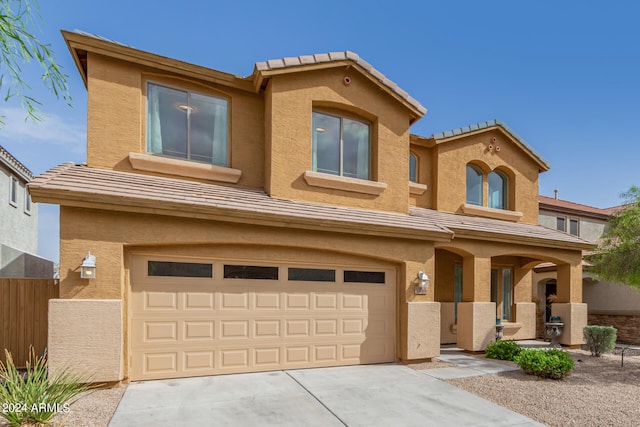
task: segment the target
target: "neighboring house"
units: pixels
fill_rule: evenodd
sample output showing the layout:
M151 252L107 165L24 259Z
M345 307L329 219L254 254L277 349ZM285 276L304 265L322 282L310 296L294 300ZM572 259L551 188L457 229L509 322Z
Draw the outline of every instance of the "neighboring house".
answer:
M580 238L538 226L538 174L550 168L544 159L501 121L491 121L426 137L410 134L410 126L424 115L427 109L355 53L343 52L280 59L257 63L251 76L241 77L144 52L85 33L62 32L88 91L87 165L63 164L36 178L29 186L34 200L60 204L61 266L60 299L51 302L49 324L49 362L54 370L60 366L86 367L96 381L135 380L367 363L425 360L439 355L441 342L454 342L465 350L480 351L495 338L496 317L504 322L506 338L534 338L536 317L532 294L531 268L542 262L554 261L559 270L557 311L568 323L562 343L580 345L588 314L582 300L581 254L593 245ZM96 259L95 279L82 279L80 266L89 251Z
M0 145L0 277L35 278L53 278L53 262L42 258L36 255L38 243L38 224L37 205L33 203L26 189L27 184L33 177L31 171Z
M588 306L588 314L589 324L611 326L618 328L618 341L630 343L640 341L640 292L623 284L604 281L589 272L588 263L583 263L585 270L583 277L583 300ZM556 194L554 198L539 196L539 219L541 225L569 233L595 243L599 240L605 230L609 216L623 207L621 206L603 209L558 199ZM557 293L557 277L555 265L548 263L537 266L534 270L534 282L537 287L537 295L543 305L548 296ZM544 315L545 320L549 320L550 312L548 302Z

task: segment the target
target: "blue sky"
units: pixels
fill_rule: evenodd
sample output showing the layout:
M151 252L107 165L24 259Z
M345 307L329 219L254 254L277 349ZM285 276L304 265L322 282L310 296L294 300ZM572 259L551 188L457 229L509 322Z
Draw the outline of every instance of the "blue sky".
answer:
M620 203L619 195L633 184L640 185L640 138L636 129L640 121L640 3L626 0L613 2L573 1L396 1L387 3L331 0L322 2L280 1L156 1L152 2L111 0L106 2L58 0L41 2L40 9L44 21L37 35L53 47L57 61L65 68L74 108L54 99L39 82L37 70L26 67L24 77L29 80L48 117L44 123L24 122L24 115L13 102L0 103L0 113L6 116L7 125L0 132L0 143L37 175L60 163L85 161L86 91L59 31L81 29L157 54L244 76L251 74L255 62L287 56L353 50L422 103L430 112L411 128L413 133L427 135L495 118L502 119L550 162L553 168L540 176L540 193L551 196L557 187L560 198L606 208ZM56 206L40 205L40 255L58 261L58 211Z

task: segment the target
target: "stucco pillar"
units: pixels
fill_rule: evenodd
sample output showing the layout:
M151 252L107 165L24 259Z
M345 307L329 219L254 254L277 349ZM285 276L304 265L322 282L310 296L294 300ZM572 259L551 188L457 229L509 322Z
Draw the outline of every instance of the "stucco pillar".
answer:
M457 347L470 351L481 351L485 349L489 343L495 340L496 303L492 302L460 302L458 306Z
M483 258L472 256L463 257L463 302L491 302L491 258Z
M426 263L412 262L406 262L400 274L401 291L399 295L401 303L401 316L400 359L405 360L416 360L433 358L440 355L440 303L434 301L434 290L435 266L432 256ZM417 277L420 270L430 277L430 283L427 295L418 295L414 294L414 288L418 283Z
M562 303L554 302L552 305L552 316L559 316L564 324L562 335L558 339L558 343L569 346L578 346L584 344L583 333L583 329L588 323L588 319L587 304L567 303Z
M557 267L557 297L556 302L565 303L582 303L582 268L581 264L571 265L573 264L559 264Z

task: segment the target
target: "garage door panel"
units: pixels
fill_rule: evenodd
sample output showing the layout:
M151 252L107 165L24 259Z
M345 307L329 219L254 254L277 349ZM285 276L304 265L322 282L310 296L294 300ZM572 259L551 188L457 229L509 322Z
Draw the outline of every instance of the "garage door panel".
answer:
M294 281L288 281L285 268L281 267L280 280L267 282L244 279L224 279L217 276L206 280L178 279L155 281L149 277L136 281L142 275L132 273L130 348L132 357L130 376L132 380L179 377L225 373L386 362L395 360L395 274L389 269L386 284ZM338 271L335 276L339 280L343 275Z

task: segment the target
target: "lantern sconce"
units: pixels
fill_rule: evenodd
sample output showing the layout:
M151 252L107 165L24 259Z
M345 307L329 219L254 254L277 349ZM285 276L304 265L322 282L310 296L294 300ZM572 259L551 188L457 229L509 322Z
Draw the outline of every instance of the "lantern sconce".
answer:
M429 282L429 278L427 274L423 271L419 271L417 276L418 282L414 289L414 293L417 295L426 295L428 290Z
M81 278L86 279L94 279L96 276L96 257L90 253L90 250L87 255L84 259L81 265L80 270L80 274Z

